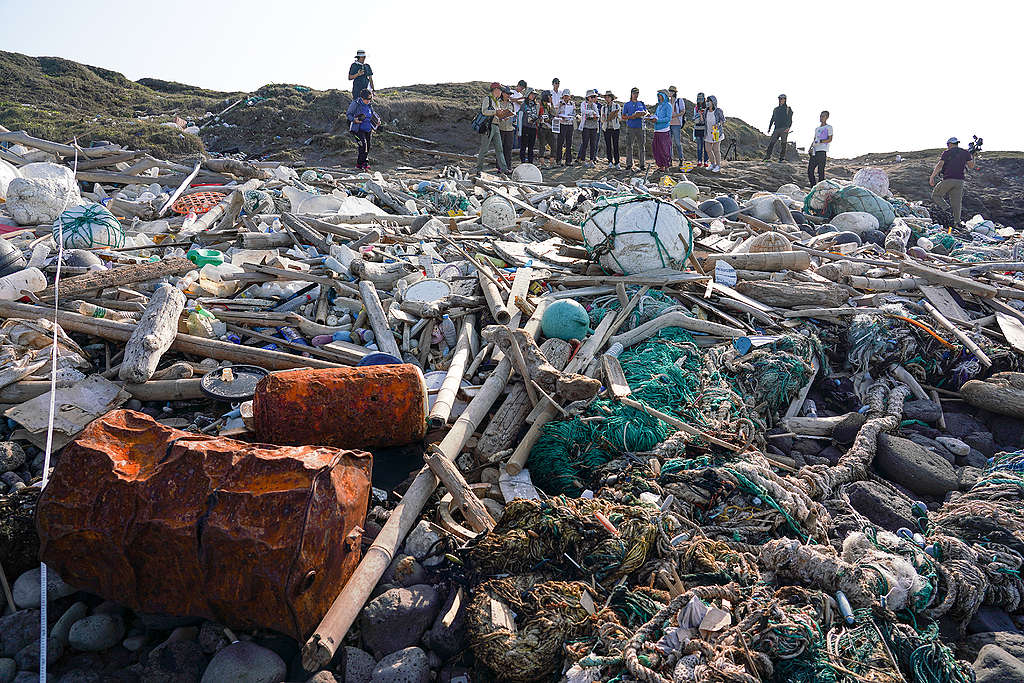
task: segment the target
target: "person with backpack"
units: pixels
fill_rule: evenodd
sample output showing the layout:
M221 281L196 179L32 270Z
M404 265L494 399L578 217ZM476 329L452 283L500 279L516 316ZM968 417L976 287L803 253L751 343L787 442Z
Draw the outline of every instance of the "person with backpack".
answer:
M590 159L584 162L584 167L594 167L596 162L598 143L598 136L600 125L600 109L597 102L598 92L595 88L587 91L586 96L580 107L580 119L579 128L582 134L582 139L578 154L579 161L583 161L588 147Z
M521 163L534 163L534 148L538 131L539 107L536 97L536 92L532 89L526 88L520 111L521 131L520 147L519 154Z
M537 153L543 161L543 168L549 168L551 157L555 154L556 144L551 125L552 119L556 114L556 109L552 101L552 97L550 91L544 91L541 96L541 100L538 109L539 117L537 149Z
M515 145L516 118L514 105L511 99L511 90L506 86L501 86L496 117L500 134L506 169L511 169L512 151Z
M646 155L643 122L648 113L643 102L638 99L640 88L632 87L630 96L630 100L624 104L622 112L622 119L626 121L626 145L627 149L626 160L627 170L632 170L633 164L633 147L637 147L639 151L639 167L642 172L646 167Z
M820 115L820 125L815 129L812 143L809 148L808 178L811 187L815 186L815 169L818 175L817 183L825 180L825 168L827 153L833 138L833 127L826 123L830 115L828 111L822 111Z
M784 162L787 149L788 135L791 129L793 120L793 109L787 105L787 98L785 94L779 94L778 99L779 104L773 111L768 130L771 137L763 161L769 161L776 142L780 143L779 156L779 162Z
M681 134L686 115L686 104L684 99L678 96L678 91L676 86L670 86L668 90L669 96L669 101L672 107L672 114L670 122L670 130L672 145L672 151L681 170L683 159L683 150L681 142Z
M360 97L352 101L346 112L346 117L350 125L350 131L357 139L358 148L356 168L363 171L370 171L367 161L370 142L376 116L373 110L371 102L373 93L368 89L362 89Z
M717 173L721 171L721 142L724 138L725 115L719 107L716 96L708 95L706 102L707 108L705 114L705 147L712 172Z
M652 149L658 172L667 172L671 164L671 143L670 123L672 116L673 108L669 91L662 90L657 93L658 101L654 113L655 119Z
M570 90L561 90L561 102L556 116L553 121L552 130L558 129L555 158L556 165L568 166L572 164L572 150L573 134L575 123L575 106L572 101ZM563 150L564 152L564 165L563 161Z
M601 108L601 125L604 132L604 137L606 152L610 169L620 169L619 145L621 106L615 101L615 97L610 89L604 95L605 101Z
M706 99L703 92L699 92L696 97L694 110L692 115L693 127L692 135L696 146L696 165L704 168L708 168L707 153L705 146L705 139L706 125L705 121L706 107Z
M478 155L477 174L483 173L484 157L488 149L493 147L498 167L502 173L508 173L509 169L505 162L500 131L494 119L499 116L499 100L501 93L501 85L496 82L491 82L489 92L483 99L474 125L480 135L481 141Z

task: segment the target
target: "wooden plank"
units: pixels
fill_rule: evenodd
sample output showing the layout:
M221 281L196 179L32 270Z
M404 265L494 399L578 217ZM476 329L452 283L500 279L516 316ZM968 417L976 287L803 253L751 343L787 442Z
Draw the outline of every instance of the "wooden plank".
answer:
M1004 313L997 311L995 315L998 324L1007 342L1017 351L1024 353L1024 324L1019 320Z
M997 295L998 291L996 287L973 280L923 266L908 260L900 264L901 269L907 273L921 277L937 285L953 287L957 289L974 293L980 296L991 298Z
M123 286L173 275L182 275L197 268L195 264L183 257L176 257L155 262L127 265L108 270L90 272L80 276L60 280L59 293L61 298L78 295L92 290ZM51 298L54 294L53 288L49 287L38 295L42 299Z
M932 285L920 285L919 288L931 304L945 316L949 318L960 320L970 320L970 316L956 301L950 294L946 288Z
M608 387L612 394L617 400L630 395L631 391L618 358L604 354L600 358L604 374L608 383Z

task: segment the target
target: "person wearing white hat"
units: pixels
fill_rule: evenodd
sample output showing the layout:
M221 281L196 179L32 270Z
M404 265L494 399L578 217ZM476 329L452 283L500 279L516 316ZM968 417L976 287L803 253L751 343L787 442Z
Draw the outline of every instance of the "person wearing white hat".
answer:
M598 136L600 125L600 109L597 102L598 93L597 89L591 89L586 92L586 96L580 107L580 119L579 128L582 133L581 145L577 156L580 161L584 160L586 152L589 146L589 161L584 162L584 167L594 167L596 162L598 143Z
M570 91L566 89L561 91L561 102L558 108L557 117L553 122L552 129L558 128L555 158L555 164L568 166L572 164L572 143L576 114ZM563 157L564 150L564 164L562 163Z
M960 148L958 138L952 137L947 140L947 148L935 166L929 178L929 184L934 188L931 197L933 202L941 208L949 207L952 213L955 227L960 228L961 224L962 201L964 188L966 168L973 170L976 166L973 155L970 151ZM936 185L936 177L941 172L944 179ZM947 194L949 199L948 204L946 200Z
M610 169L620 169L619 140L621 125L620 121L622 108L616 100L613 92L609 89L604 96L605 101L601 109L601 121L604 132L605 147Z
M358 95L365 89L375 90L373 79L373 70L366 62L366 54L364 50L357 50L355 60L350 68L348 79L353 82L353 99L357 99Z

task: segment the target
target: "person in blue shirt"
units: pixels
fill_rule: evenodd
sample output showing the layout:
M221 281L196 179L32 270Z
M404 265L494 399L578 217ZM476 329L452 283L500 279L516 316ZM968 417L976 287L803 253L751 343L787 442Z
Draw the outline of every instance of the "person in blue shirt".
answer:
M346 117L350 124L350 131L356 138L358 143L357 170L370 171L367 161L369 145L376 117L371 104L372 93L368 88L361 91L360 96L351 103L346 113Z
M366 53L362 50L357 50L355 60L350 68L348 79L353 82L353 100L358 99L360 93L366 89L374 90L373 71L370 65L366 64Z
M671 143L670 124L673 114L673 105L668 91L663 90L658 92L658 103L655 108L654 114L655 118L652 148L658 172L667 172L671 164Z
M639 93L639 88L635 87L631 89L630 100L623 105L622 120L626 121L626 170L632 170L633 162L633 149L635 144L639 150L639 167L642 171L646 166L646 157L643 124L643 120L648 114L646 107L643 102L638 99Z

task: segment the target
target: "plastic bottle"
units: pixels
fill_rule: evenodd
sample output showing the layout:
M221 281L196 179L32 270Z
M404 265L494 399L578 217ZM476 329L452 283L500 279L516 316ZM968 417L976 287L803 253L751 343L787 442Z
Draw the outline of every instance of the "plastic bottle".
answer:
M309 344L305 338L293 327L287 326L284 326L276 328L281 337L290 342L300 345L309 346Z
M456 344L457 336L456 326L448 314L444 314L440 326L444 340L449 348L453 348Z
M79 303L78 310L80 314L90 316L96 318L100 318L117 321L138 321L140 318L140 314L107 309L84 301Z
M46 276L38 268L30 267L0 278L0 300L7 301L14 301L23 297L23 292L39 292L46 288L47 284Z
M617 342L612 344L604 354L613 357L617 357L623 352L624 348L622 344Z

